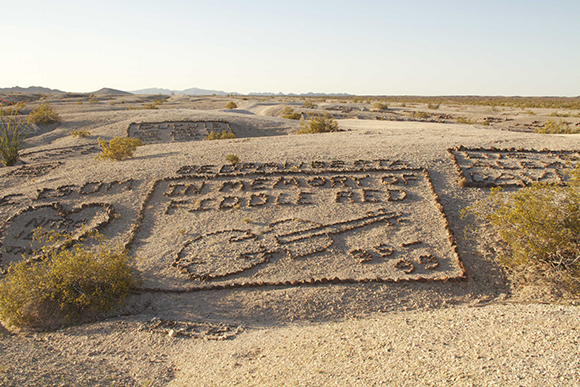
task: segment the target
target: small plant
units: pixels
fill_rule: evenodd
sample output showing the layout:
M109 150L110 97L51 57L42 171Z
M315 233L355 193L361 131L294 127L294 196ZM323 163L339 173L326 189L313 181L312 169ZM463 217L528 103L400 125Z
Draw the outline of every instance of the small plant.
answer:
M224 128L221 133L217 133L213 131L211 131L207 137L203 139L204 141L209 140L214 140L231 139L236 138L235 134L230 131L226 131Z
M225 156L226 161L227 161L233 165L234 165L238 164L240 160L238 156L234 154L229 154Z
M49 124L59 122L61 122L61 118L48 103L42 103L35 107L32 111L29 116L29 122L36 124Z
M338 122L327 113L322 116L317 116L308 121L302 119L300 122L300 128L297 132L297 134L315 133L334 132L338 131Z
M74 104L78 105L82 105L84 103L82 101L78 101Z
M388 110L388 104L386 103L377 102L373 104L373 109L381 111Z
M106 312L123 302L129 291L138 284L130 265L132 260L127 251L119 245L113 247L105 245L103 236L94 232L89 238L96 244L92 248L74 243L70 235L36 228L34 231L33 242L41 246L30 255L24 255L24 260L10 265L7 274L0 282L0 319L9 326L20 327L44 328L65 318L70 321L80 316L85 311Z
M436 103L428 103L428 109L433 110L438 110L440 106L440 104Z
M417 111L412 113L412 116L416 118L426 119L430 117L430 114L426 112L422 111Z
M158 106L162 105L165 101L165 100L159 98L149 103L144 104L143 109L158 109Z
M115 161L121 161L133 157L133 154L138 146L144 145L142 141L138 139L126 137L115 137L108 143L104 140L98 139L98 142L102 150L96 157L96 159L107 159Z
M472 120L465 117L459 116L456 118L456 122L460 124L469 124L471 125L475 123L476 122Z
M236 109L238 107L236 103L232 101L228 102L225 106L225 109Z
M282 114L282 118L289 119L298 120L301 118L301 114L297 112L294 111L291 107L287 106L283 109Z
M319 105L314 104L311 100L305 100L302 106L305 108L314 108L318 106Z
M251 219L246 217L247 218L243 218L242 221L247 224L251 223Z
M27 146L25 140L29 133L29 129L25 122L20 118L18 116L18 110L24 107L24 104L17 105L13 105L7 113L4 109L2 103L0 103L0 156L3 166L13 166L19 159L19 152Z
M575 134L580 132L580 128L570 127L568 123L560 119L558 122L552 120L548 120L545 122L543 127L537 128L535 129L535 133L546 134Z
M92 133L84 128L79 130L76 129L71 132L71 136L74 138L83 138L87 137L91 135L91 134Z

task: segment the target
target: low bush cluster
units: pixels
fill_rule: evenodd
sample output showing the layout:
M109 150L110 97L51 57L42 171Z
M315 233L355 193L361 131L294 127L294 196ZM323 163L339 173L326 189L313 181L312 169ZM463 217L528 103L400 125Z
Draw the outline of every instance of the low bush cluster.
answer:
M287 106L283 109L282 114L282 118L288 119L299 120L300 120L302 116L301 115L300 113L294 111L291 107Z
M236 103L232 101L228 102L225 106L225 109L236 109L238 107Z
M144 145L142 141L138 139L126 137L115 137L109 142L98 138L98 142L102 150L96 157L96 159L107 159L115 161L121 161L133 157L133 155L138 146Z
M0 318L6 325L16 327L48 328L63 321L71 321L81 316L83 312L90 311L100 313L109 311L125 299L129 291L138 284L131 267L132 260L125 249L119 246L111 247L104 244L103 236L95 233L91 237L95 245L91 248L78 244L74 244L70 235L36 229L34 233L34 239L41 247L18 263L11 264L6 275L0 282Z
M207 137L203 139L204 141L213 140L231 139L236 138L235 134L230 131L226 131L224 128L221 133L217 133L213 131L211 131Z
M52 123L61 122L62 120L59 114L55 112L51 105L47 103L41 103L34 108L29 115L29 122L36 124L50 124Z
M91 134L92 133L84 128L79 130L76 129L71 132L71 136L74 138L82 138L87 137L91 135Z
M566 122L561 119L557 122L553 120L548 120L545 122L543 127L537 128L535 129L535 133L546 134L575 134L580 132L580 128L576 127L572 127Z
M386 103L377 102L373 104L373 109L381 111L388 110L388 104Z
M537 184L521 189L514 193L503 192L500 188L493 188L487 198L464 210L463 215L470 213L489 224L497 237L503 242L504 248L498 261L508 269L537 265L548 265L557 271L566 286L580 291L580 169L576 168L571 173L571 177L567 185L545 184Z
M338 131L338 122L327 113L324 114L314 117L308 121L302 119L300 122L300 128L297 132L297 134L318 133L330 132L334 132Z

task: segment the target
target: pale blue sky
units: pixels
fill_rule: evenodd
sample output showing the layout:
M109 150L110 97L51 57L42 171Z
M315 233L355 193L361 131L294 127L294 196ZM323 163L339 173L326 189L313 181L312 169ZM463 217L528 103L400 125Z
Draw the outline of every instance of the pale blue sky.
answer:
M256 0L244 1L116 0L112 1L52 0L0 1L2 15L0 23L0 87L39 85L69 91L93 91L102 87L130 90L152 87L179 89L194 87L246 93L258 91L283 92L343 92L362 95L580 95L580 0L528 1L423 0L297 1Z

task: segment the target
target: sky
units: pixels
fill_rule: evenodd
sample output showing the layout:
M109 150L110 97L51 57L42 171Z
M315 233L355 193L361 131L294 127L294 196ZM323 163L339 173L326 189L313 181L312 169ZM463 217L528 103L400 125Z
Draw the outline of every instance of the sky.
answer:
M0 87L41 86L73 92L88 92L107 87L128 91L154 87L181 90L193 87L243 93L258 92L304 93L308 92L345 93L360 95L473 95L580 96L580 0L492 0L362 0L304 1L251 0L241 1L219 0L98 0L42 0L12 1L0 0L2 15L0 23Z

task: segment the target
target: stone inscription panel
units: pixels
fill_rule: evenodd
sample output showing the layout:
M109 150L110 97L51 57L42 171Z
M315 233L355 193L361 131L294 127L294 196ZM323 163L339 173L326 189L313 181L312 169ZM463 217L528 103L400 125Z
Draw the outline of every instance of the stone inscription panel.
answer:
M220 133L224 131L228 132L232 131L230 124L226 122L218 121L190 121L188 122L174 122L152 123L131 123L128 129L128 136L139 139L145 143L169 142L180 141L197 141L202 140L208 136L211 132Z
M302 284L329 281L353 282L370 280L391 281L460 278L464 273L448 230L445 218L437 201L427 172L420 169L394 170L390 169L352 170L339 171L312 171L224 174L170 178L157 181L144 204L141 218L136 225L132 248L139 258L139 268L144 274L146 286L163 288L182 287L199 287L256 286L272 284Z
M561 184L565 182L566 178L564 170L573 167L580 159L580 152L574 151L558 151L540 150L542 151L515 149L483 149L479 148L473 149L461 147L447 150L455 164L461 186L482 187L505 186L518 186L523 187L537 182L556 183Z

